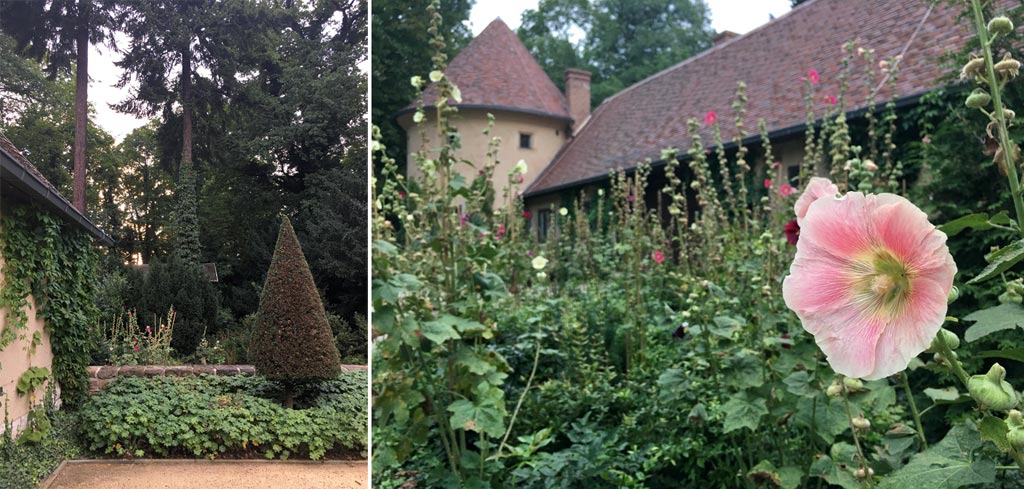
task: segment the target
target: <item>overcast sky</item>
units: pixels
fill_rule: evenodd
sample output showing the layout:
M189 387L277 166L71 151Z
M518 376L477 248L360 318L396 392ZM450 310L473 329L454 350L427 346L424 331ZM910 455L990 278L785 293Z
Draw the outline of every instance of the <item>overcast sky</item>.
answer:
M108 104L120 102L131 95L130 87L119 89L114 86L120 75L120 69L113 64L121 56L104 48L93 46L91 50L89 72L91 79L89 90L90 101L95 107L97 124L112 135L119 141L135 128L143 125L145 121L110 109ZM767 22L770 14L779 17L790 9L790 0L706 0L711 12L712 26L716 31L729 30L740 33L745 33ZM537 8L538 0L476 0L470 19L473 33L477 34L496 17L501 17L513 30L519 26L522 11ZM364 63L361 67L365 72L369 67Z

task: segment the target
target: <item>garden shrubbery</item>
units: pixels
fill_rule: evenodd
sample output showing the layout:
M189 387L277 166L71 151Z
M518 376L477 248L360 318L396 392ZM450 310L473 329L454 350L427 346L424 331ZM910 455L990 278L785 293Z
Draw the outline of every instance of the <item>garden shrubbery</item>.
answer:
M140 324L154 324L157 318L165 317L172 306L177 313L171 345L178 355L185 356L194 353L205 335L215 333L219 299L217 291L199 267L172 256L164 260L152 262L147 270L131 270L128 275L128 284L124 301L127 306L134 307Z
M14 440L7 434L0 435L0 489L23 489L37 486L39 482L53 472L62 461L77 458L86 452L79 438L80 426L77 414L72 412L55 411L48 414L51 424L50 429L38 442L30 443Z
M260 377L190 377L120 378L90 400L80 411L84 435L91 450L128 457L215 457L261 455L267 458L302 458L319 459L331 454L345 455L366 449L366 373L362 371L343 372L337 379L309 385L296 399L296 409L288 409L266 398L280 393L281 386Z

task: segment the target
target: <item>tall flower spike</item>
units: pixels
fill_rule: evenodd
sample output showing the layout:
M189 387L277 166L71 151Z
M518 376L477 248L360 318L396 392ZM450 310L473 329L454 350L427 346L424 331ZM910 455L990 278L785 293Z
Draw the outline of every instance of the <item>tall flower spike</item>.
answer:
M834 370L843 375L871 380L882 378L903 371L912 359L927 348L943 323L947 309L947 300L957 268L946 246L946 236L929 223L926 214L904 198L893 194L866 195L854 191L840 198L822 198L820 191L832 182L812 182L801 199L806 206L800 222L800 237L795 258L782 286L786 305L798 315L805 330L812 334Z

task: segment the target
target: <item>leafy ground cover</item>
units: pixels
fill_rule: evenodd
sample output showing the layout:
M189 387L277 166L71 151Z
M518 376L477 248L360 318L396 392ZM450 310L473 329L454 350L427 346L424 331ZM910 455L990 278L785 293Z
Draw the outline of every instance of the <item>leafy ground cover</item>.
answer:
M718 125L733 120L743 135L744 85L739 83L731 114L710 112L690 122L691 134L710 130L712 141L694 137L688 150L665 149L657 165L643 164L553 206L551 230L543 236L530 227L517 184L530 165L521 161L509 175L493 175L499 141L493 140L490 160L469 163L456 157L460 139L452 122L460 92L444 76L444 56L437 56L429 78L438 90L436 140L450 143L413 156L423 177L406 178L374 142L382 170L374 179L373 325L377 338L373 362L374 481L384 487L845 487L1019 487L1024 436L1016 385L1021 385L1019 267L1020 214L956 215L937 228L902 193L913 193L927 164L920 154L938 155L963 141L928 141L890 105L856 122L845 119L843 95L816 92L820 74L811 67L803 78L810 120L823 123L808 133L800 176L786 180L767 142L755 148L726 149ZM985 87L989 137L1016 154L1006 132L1015 115L1003 113L995 96L1016 77L1015 60L996 71L990 55L969 62L968 81ZM1003 209L1021 206L1016 174L997 153L985 168L990 187L1010 185L1010 196L984 195ZM947 242L963 251L965 238L991 232L985 239L1001 247L953 276ZM821 248L825 229L837 232L861 224L868 258L844 258L843 246ZM896 80L900 59L875 60L869 46L846 45L844 70L856 59ZM807 303L815 290L801 270L816 259L839 272L812 274L818 289L865 299L832 306L827 297ZM918 229L905 248L883 232L887 228L896 236ZM980 22L978 31L997 37L1007 32ZM492 178L505 184L495 211ZM444 50L436 16L431 46ZM886 328L848 328L873 322L882 314ZM894 208L905 226L886 228ZM782 284L804 280L803 296ZM907 337L896 342L882 334L894 331ZM963 109L964 93L949 95ZM412 85L423 88L426 78L412 77ZM811 180L817 172L827 173L829 180ZM914 139L899 139L909 126ZM693 179L681 180L684 166Z

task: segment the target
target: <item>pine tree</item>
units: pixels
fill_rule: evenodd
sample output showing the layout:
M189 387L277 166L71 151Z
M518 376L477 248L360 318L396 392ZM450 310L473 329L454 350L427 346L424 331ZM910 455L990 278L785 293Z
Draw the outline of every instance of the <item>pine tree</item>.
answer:
M199 238L199 226L197 212L196 179L194 167L191 161L183 160L180 167L179 176L176 192L177 205L175 215L176 248L175 252L177 257L186 263L198 266L201 256L201 246Z
M296 387L300 384L336 378L340 373L340 359L334 344L325 310L299 243L289 219L283 216L279 235L260 301L250 353L258 373L270 379L282 382L286 389L285 406L292 407Z

